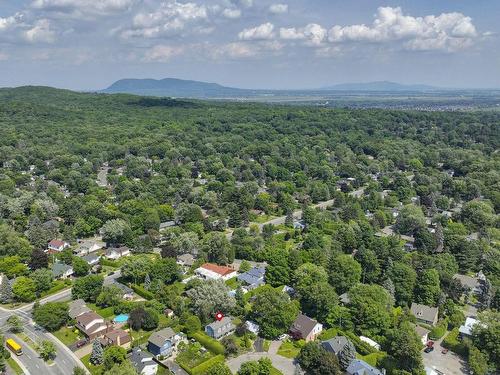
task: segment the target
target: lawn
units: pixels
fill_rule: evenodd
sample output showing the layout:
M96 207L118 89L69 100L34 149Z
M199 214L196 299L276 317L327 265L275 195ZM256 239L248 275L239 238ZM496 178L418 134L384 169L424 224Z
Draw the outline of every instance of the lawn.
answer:
M300 346L296 343L298 342L293 342L288 340L283 342L278 350L277 354L287 358L292 358L290 359L297 357L300 351Z
M89 370L92 375L101 375L103 371L103 367L102 365L96 366L93 365L89 362L91 354L90 352L89 354L81 358L82 363L86 366L85 367Z
M379 363L388 355L384 352L375 352L377 353L372 353L364 356L357 353L356 357L364 361L374 367L378 367Z
M270 347L271 341L269 340L264 340L263 346L263 350L266 352L268 352Z
M263 214L265 215L257 215L254 220L252 220L253 223L257 223L261 224L267 222L276 218L277 218L277 216L269 215Z
M211 352L203 348L202 344L196 343L190 343L183 349L179 349L181 350L177 356L176 361L184 368L193 368L215 356Z
M271 367L271 371L270 371L269 375L283 375L282 372L281 372L277 369L273 367Z
M137 331L130 329L130 331L132 338L132 343L134 347L140 345L147 343L148 340L154 331L147 331L141 330Z
M91 303L87 303L87 306L91 309L93 310L99 315L106 319L109 318L114 317L114 307L112 307L102 308L96 305Z
M54 337L55 336L62 342L67 346L69 346L73 344L80 339L84 338L78 334L80 333L76 333L77 329L75 327L73 330L67 327L63 327L53 333Z
M40 297L42 298L56 293L62 291L62 290L70 287L71 286L71 282L68 283L62 280L54 280L50 289L41 293Z
M6 362L16 375L21 375L24 373L20 366L17 363L12 357L10 357L6 359Z
M237 278L238 277L233 277L225 282L226 285L232 290L237 289L240 284L240 283Z

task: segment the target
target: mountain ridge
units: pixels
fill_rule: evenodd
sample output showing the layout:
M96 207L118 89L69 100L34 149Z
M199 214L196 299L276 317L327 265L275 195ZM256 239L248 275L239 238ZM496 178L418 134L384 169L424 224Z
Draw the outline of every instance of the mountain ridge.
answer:
M410 91L427 91L438 90L438 88L432 86L419 84L413 85L408 85L387 81L378 81L363 83L350 83L338 84L315 89L293 90L251 89L228 87L215 83L192 80L186 80L175 78L154 79L148 78L144 79L130 78L125 78L115 82L105 89L100 91L104 93L124 93L140 95L180 97L197 98L217 98L240 97L252 97L275 93L296 92L350 91L380 92Z

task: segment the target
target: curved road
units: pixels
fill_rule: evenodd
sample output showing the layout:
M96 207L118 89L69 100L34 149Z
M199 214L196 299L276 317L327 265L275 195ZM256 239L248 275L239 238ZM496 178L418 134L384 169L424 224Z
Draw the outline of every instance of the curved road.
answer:
M23 350L24 354L15 358L25 367L24 371L28 374L37 375L53 374L58 375L69 375L73 373L74 367L80 367L85 369L85 367L79 358L65 345L49 332L42 328L36 326L32 319L31 313L33 308L34 302L11 310L0 307L0 327L2 327L4 332L8 332L7 319L12 315L17 315L23 322L24 333L35 343L44 340L50 340L56 345L57 353L53 365L47 366L45 362L31 348L15 335L8 333L4 336L13 338L17 341L22 342ZM42 304L49 302L64 301L71 298L71 287L60 292L44 298L39 301ZM114 275L105 277L105 281L113 280L121 276L118 270Z

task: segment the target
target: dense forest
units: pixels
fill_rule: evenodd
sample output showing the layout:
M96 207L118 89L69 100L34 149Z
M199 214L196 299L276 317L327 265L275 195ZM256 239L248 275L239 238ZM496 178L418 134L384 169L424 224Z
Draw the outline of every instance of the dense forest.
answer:
M135 283L146 276L159 302L181 315L194 313L204 324L210 317L206 309L198 308L190 291L201 286L187 284L188 292L168 287L180 277L166 263L164 268L137 271L147 266L141 259L158 248L163 260L187 253L195 255L198 265L206 261L224 265L239 259L266 263L266 283L272 287L255 296L255 305L232 303L233 314L260 322L262 336L272 339L286 330L265 314L302 311L328 327L371 337L390 355L379 363L394 374L421 373L423 366L419 346L415 351L410 340L415 338L408 311L413 302L439 308L439 318L452 335L465 320L468 298L456 275L481 276L483 288L476 301L481 322L470 342L449 344L466 357L476 374L499 370L500 242L500 112L471 112L463 113L341 109L244 103L230 103L73 92L39 87L25 87L0 90L0 272L14 281L11 292L18 301L34 300L44 289L40 274L53 260L42 255L49 241L58 238L75 245L77 239L101 236L109 247L127 245L133 253L122 268L122 275ZM320 366L311 362L308 343L297 357L304 370ZM290 301L283 301L274 288L285 285L293 286L295 293ZM283 224L260 226L277 217L286 217ZM338 297L348 293L350 302L342 304ZM332 202L322 209L316 208L319 202Z

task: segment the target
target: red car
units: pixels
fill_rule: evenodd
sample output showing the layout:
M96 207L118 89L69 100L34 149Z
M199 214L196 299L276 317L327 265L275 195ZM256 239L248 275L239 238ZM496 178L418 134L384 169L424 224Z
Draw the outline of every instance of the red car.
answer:
M83 347L85 344L86 346L87 340L81 340L77 342L76 345L77 348Z
M428 347L433 347L434 345L434 341L429 340L426 345Z

